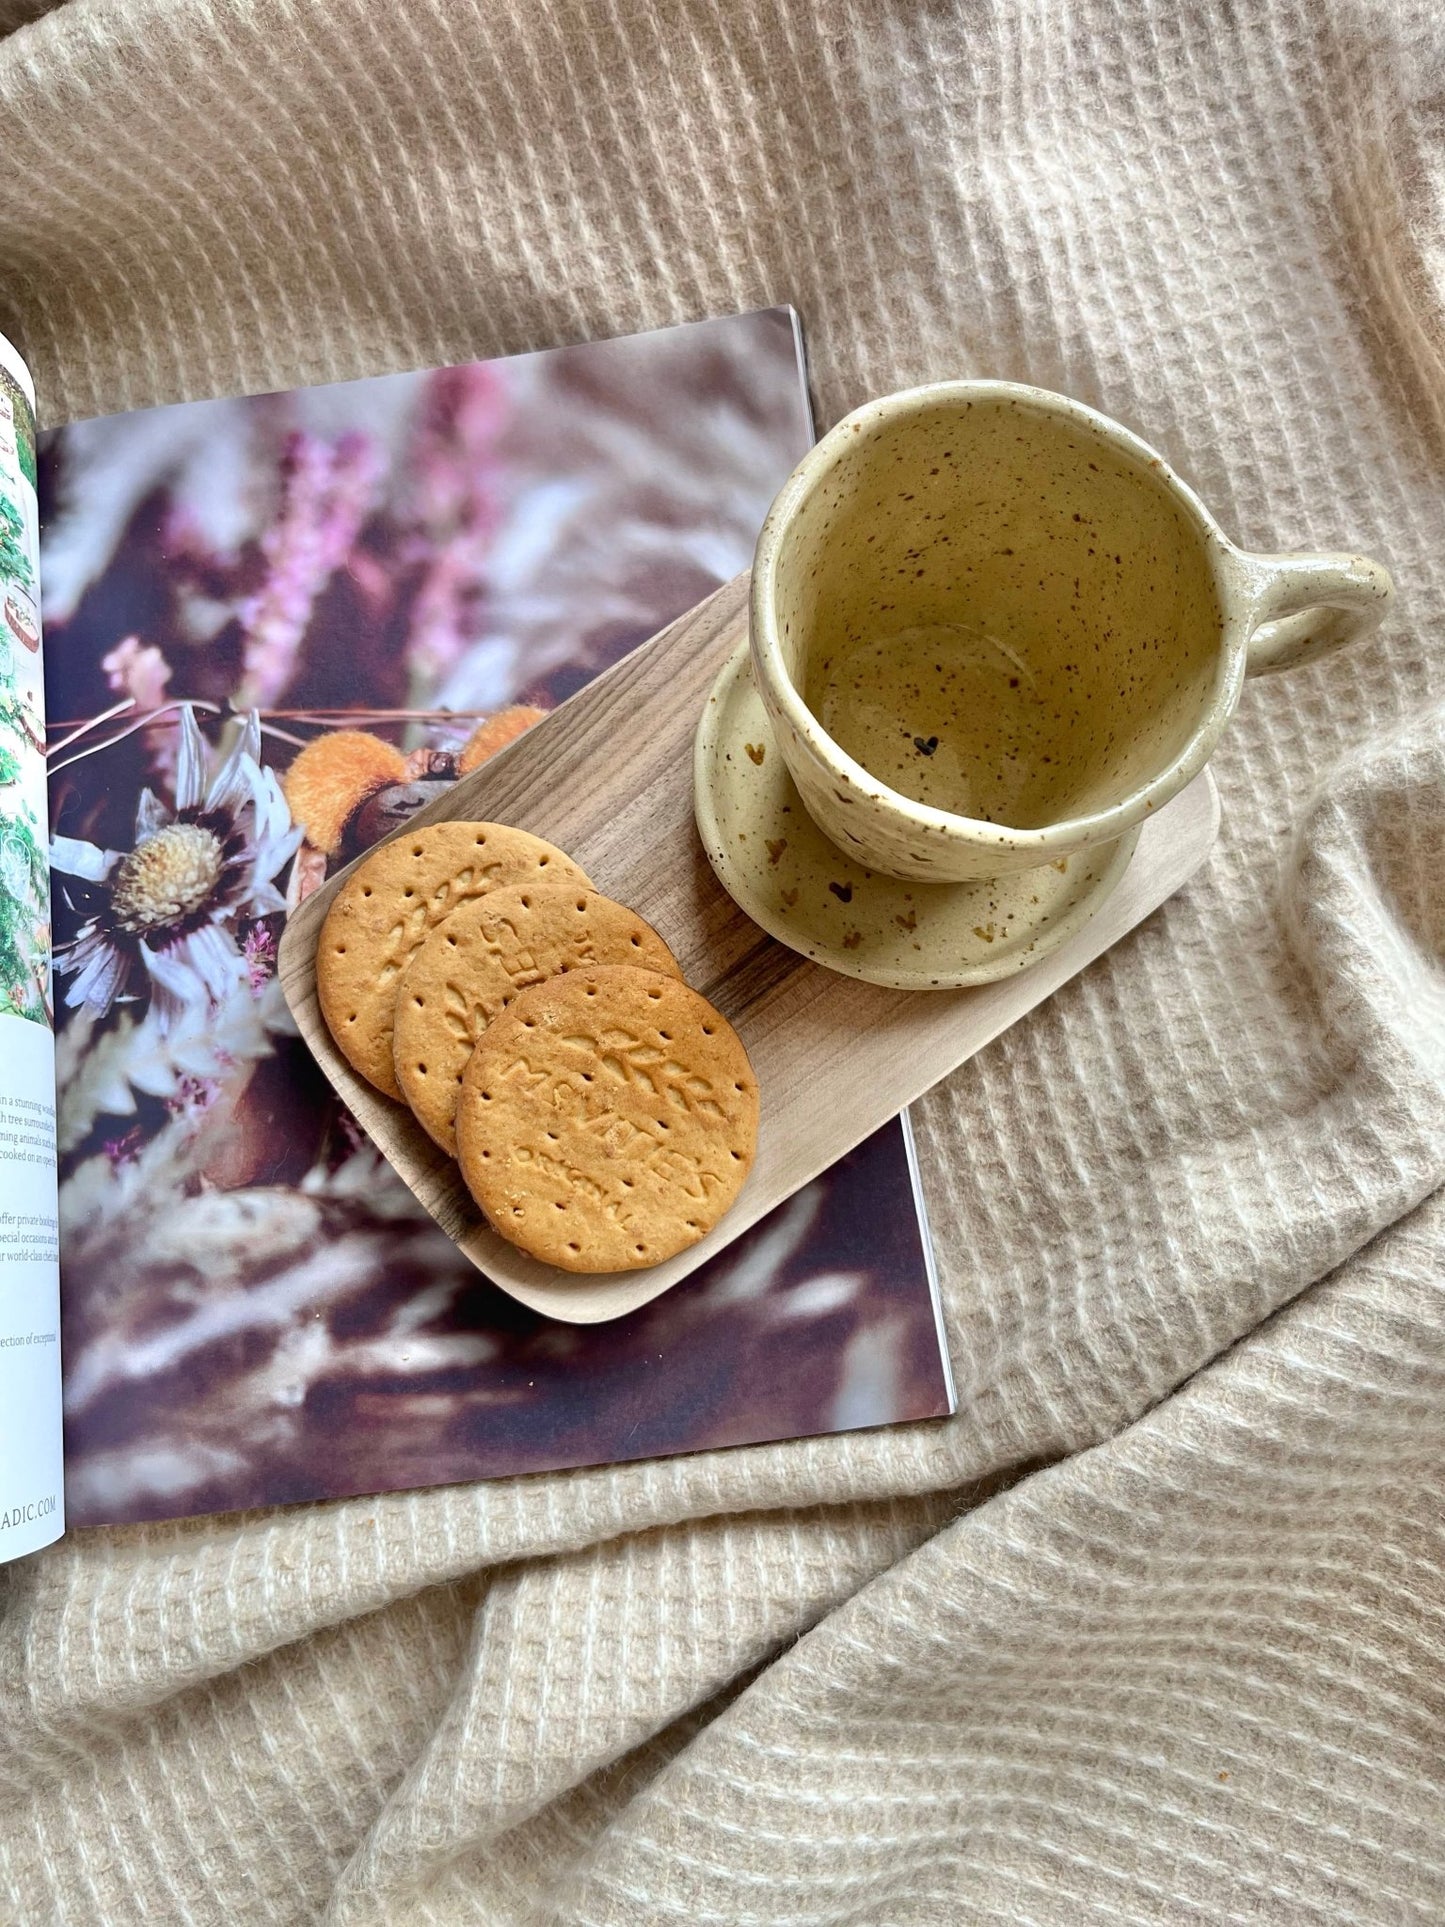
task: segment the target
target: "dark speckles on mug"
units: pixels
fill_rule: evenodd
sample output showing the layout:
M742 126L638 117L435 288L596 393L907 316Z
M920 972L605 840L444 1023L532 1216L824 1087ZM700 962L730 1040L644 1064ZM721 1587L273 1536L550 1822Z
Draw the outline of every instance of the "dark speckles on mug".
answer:
M704 837L725 884L758 922L825 964L917 989L958 981L951 973L976 970L991 978L1022 966L1042 931L1051 945L1055 927L1066 933L1079 905L1080 884L1053 871L975 884L905 883L861 862L847 864L800 807L783 760L772 753L756 768L739 751L731 764L719 752L722 739L735 744L764 741L761 700L751 678L736 668L715 726L704 721L700 750L712 732L711 769L725 773L717 790L721 835ZM829 787L818 800L829 804L834 793Z
M884 404L848 424L846 448L778 526L769 572L795 687L822 726L820 739L785 738L789 765L811 767L804 791L844 846L911 873L944 876L1007 857L1011 869L1038 859L1036 846L1015 846L1015 832L1037 832L1124 804L1178 756L1211 708L1220 623L1209 552L1167 475L1079 416L999 390L950 395L946 388L934 399ZM845 780L828 739L877 780L879 790Z

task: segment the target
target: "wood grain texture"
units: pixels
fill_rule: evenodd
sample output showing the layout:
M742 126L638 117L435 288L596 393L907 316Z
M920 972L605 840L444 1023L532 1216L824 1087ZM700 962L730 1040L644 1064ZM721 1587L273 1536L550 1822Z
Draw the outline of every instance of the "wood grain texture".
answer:
M747 1046L763 1092L758 1159L737 1204L709 1236L662 1266L615 1276L572 1276L536 1263L502 1240L482 1221L456 1169L404 1108L382 1097L353 1073L330 1039L317 1005L313 959L320 927L341 878L332 878L294 913L280 947L280 979L302 1035L343 1099L433 1216L486 1275L521 1301L565 1322L594 1323L630 1312L678 1282L1054 991L1162 903L1204 861L1218 828L1217 799L1207 771L1147 824L1126 876L1087 926L1036 967L993 985L959 991L900 993L841 976L805 961L753 925L718 885L697 837L692 805L692 738L712 681L747 629L747 577L735 580L619 663L405 826L451 818L504 822L545 837L575 857L601 891L635 908L669 943L688 981L730 1018Z

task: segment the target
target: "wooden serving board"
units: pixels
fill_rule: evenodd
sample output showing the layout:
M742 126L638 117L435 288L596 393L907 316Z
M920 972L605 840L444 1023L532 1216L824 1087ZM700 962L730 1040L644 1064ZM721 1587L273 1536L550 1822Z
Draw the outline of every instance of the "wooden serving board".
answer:
M280 978L302 1035L346 1103L438 1222L487 1276L522 1302L562 1321L591 1324L624 1315L681 1280L1053 992L1161 904L1203 862L1218 830L1217 799L1207 771L1147 824L1126 874L1089 923L1036 966L992 985L952 991L893 991L822 969L761 932L720 888L699 841L693 816L693 738L713 680L747 631L747 577L738 578L605 673L400 830L443 819L498 821L542 835L576 858L600 890L637 909L670 944L686 976L739 1030L759 1079L763 1106L757 1160L737 1204L711 1234L667 1263L628 1274L578 1276L537 1263L498 1237L480 1217L455 1167L402 1108L358 1078L333 1045L317 1006L313 959L320 928L341 877L332 878L292 915L280 949Z

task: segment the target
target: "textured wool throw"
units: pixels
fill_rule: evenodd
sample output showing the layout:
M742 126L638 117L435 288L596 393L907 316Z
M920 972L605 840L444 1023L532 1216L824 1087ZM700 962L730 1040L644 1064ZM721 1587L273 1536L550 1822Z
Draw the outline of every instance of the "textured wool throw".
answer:
M1225 833L1209 867L1149 923L918 1107L961 1409L952 1423L158 1528L83 1532L0 1575L0 1920L24 1923L754 1924L1427 1922L1445 1918L1445 1620L1440 1499L1445 1443L1445 16L1427 0L1070 0L404 0L70 0L48 12L11 0L0 45L0 324L29 357L50 419L488 355L793 299L808 322L821 423L872 394L930 377L995 375L1067 391L1141 431L1250 548L1361 547L1394 569L1400 601L1379 635L1354 653L1250 688L1217 760Z

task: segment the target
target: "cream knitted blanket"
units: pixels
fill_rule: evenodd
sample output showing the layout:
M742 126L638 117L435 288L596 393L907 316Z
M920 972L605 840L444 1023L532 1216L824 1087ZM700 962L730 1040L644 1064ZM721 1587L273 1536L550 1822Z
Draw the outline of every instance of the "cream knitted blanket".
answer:
M808 321L823 423L869 394L932 375L995 374L1069 391L1142 430L1250 547L1360 545L1396 570L1400 612L1356 655L1250 689L1220 759L1225 841L1183 897L920 1107L961 1407L952 1424L165 1528L80 1534L0 1575L0 1920L34 1923L803 1923L1375 1922L1445 1918L1445 1616L1440 1497L1445 1438L1445 1000L1445 18L1429 0L1057 0L402 0L71 0L49 12L10 0L1 50L0 324L29 355L51 417L459 359L792 299Z

